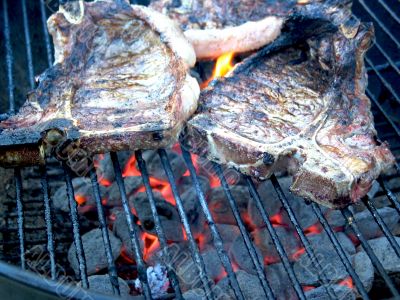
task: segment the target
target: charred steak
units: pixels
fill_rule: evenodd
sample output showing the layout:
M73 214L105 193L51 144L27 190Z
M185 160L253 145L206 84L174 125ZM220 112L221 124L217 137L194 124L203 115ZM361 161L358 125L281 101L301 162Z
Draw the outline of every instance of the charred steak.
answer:
M386 143L377 142L369 100L365 94L367 79L363 58L373 36L373 26L368 24L350 22L341 26L341 30L322 38L311 39L304 45L273 53L268 56L253 55L242 62L226 77L214 81L211 86L201 92L198 111L188 122L186 141L188 147L193 151L210 159L238 169L242 172L263 179L267 178L275 171L287 170L293 177L291 192L330 207L341 207L356 201L367 193L373 180L382 172L388 171L395 160Z
M27 101L16 115L1 123L0 139L2 146L10 146L10 150L0 153L0 162L4 165L16 165L26 163L35 163L42 160L47 147L55 144L60 140L75 140L77 147L86 151L90 154L127 149L144 149L166 147L176 142L183 124L196 109L199 92L198 82L189 75L189 68L195 64L195 56L192 46L187 41L181 31L165 16L151 9L140 6L131 6L124 1L109 1L85 2L81 18L66 12L63 7L49 18L48 27L53 38L55 50L55 64L40 76L37 89L30 94ZM18 143L24 145L17 149L11 146Z
M282 25L293 17L301 15L308 18L320 17L321 12L326 11L326 6L330 9L329 14L339 11L341 6L348 5L348 1L332 0L310 0L305 2L296 0L246 0L242 1L232 0L154 0L149 6L167 15L178 22L184 31L185 35L195 48L197 59L211 59L232 51L238 53L255 50L275 40L281 33ZM307 14L307 9L309 5L313 7L312 14ZM314 9L317 5L318 9Z

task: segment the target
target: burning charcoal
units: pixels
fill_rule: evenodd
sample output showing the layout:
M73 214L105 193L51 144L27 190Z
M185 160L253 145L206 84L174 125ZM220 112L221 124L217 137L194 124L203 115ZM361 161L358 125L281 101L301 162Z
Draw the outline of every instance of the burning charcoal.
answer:
M134 250L132 244L128 227L125 214L123 211L115 210L113 210L114 218L115 219L113 225L113 231L116 236L121 239L124 252L130 259L135 260ZM141 233L141 232L140 228L136 225L134 223L134 227L138 237L140 237ZM140 240L142 251L144 247L143 243L143 240L139 238L139 242Z
M277 214L281 210L282 204L279 199L272 184L270 180L268 180L263 182L258 186L257 190L263 203L264 208L265 208L270 216ZM255 224L261 227L265 225L261 219L261 217L253 199L250 201L253 205L249 205L249 212L250 216Z
M165 267L160 265L161 264L156 264L155 267L151 266L147 268L147 274L148 282L151 292L153 298L159 298L166 295L170 283L169 282L167 274L167 271ZM137 278L135 281L135 288L140 291L142 291L142 288L141 283Z
M339 210L328 210L325 212L325 216L329 224L333 227L342 227L346 225L346 221L342 214Z
M77 204L78 202L80 212L85 212L88 210L95 210L96 207L91 181L89 178L78 177L71 180L74 188L74 193ZM68 198L65 186L61 186L55 193L53 197L52 197L55 209L58 209L65 212L69 212L69 207ZM100 192L102 195L106 193L105 187L100 186Z
M89 289L95 291L95 292L104 294L109 295L113 295L113 291L109 276L108 274L106 275L96 275L90 276L88 277L89 285ZM123 279L119 278L118 277L119 288L121 297L123 298L127 298L129 297L130 289L128 285ZM81 281L77 284L81 286Z
M282 263L272 264L266 267L266 276L274 295L278 299L295 299L296 295L294 289L292 288L292 284L284 267Z
M111 161L110 155L111 154L108 153L104 154L100 154L95 156L95 160L96 172L98 179L99 183L107 185L112 183L115 179L115 176L112 162Z
M246 246L242 237L243 236L238 236L232 244L229 251L229 254L233 262L235 262L239 267L241 269L245 271L250 274L256 275L257 273L253 262L250 256L249 251ZM260 261L262 262L263 258L260 250L255 245L256 252Z
M182 291L185 292L197 288L201 288L202 284L199 275L198 269L196 265L191 256L189 251L186 251L180 255L181 259L175 263L175 268L176 272Z
M247 272L241 270L237 270L239 271L235 272L239 285L245 299L265 299L265 295L262 287L258 277L247 273ZM230 288L229 279L226 277L220 281L217 286L227 293L232 299L236 299L233 290Z
M222 187L215 187L211 192L209 198L209 207L214 218L215 223L236 225L237 223L232 213L228 200L224 191ZM239 211L243 220L247 217L247 212L248 204L251 198L249 193L246 187L238 185L236 186L231 186L230 191L239 209Z
M191 188L181 195L181 198L185 212L189 222L193 235L196 236L203 231L205 220L204 214L201 207L200 202L198 201L196 193L195 194Z
M183 294L183 298L186 300L206 300L205 294L203 290L199 288L197 288L188 291L184 293Z
M182 194L189 191L196 196L196 197L192 197L197 201L195 202L198 202L196 193L190 176L183 176L180 180L179 182L178 189L181 195ZM208 195L211 188L210 187L210 183L208 178L199 175L198 177L200 184L202 190L205 195Z
M313 235L308 237L309 241L315 252L323 269L317 271L306 253L305 253L295 262L294 267L295 273L301 284L308 285L316 285L321 272L323 272L329 281L337 281L346 277L347 276L347 272L339 256L335 250L329 238L325 233ZM337 235L338 240L349 255L355 253L354 246L345 234L339 232Z
M217 251L213 248L209 247L201 254L203 258L205 265L206 272L209 277L214 280L220 279L220 277L224 270L218 255Z
M266 228L260 228L252 232L252 237L255 244L261 251L261 252L264 257L264 263L271 264L279 262L280 260L276 247L272 240L268 231ZM293 231L287 229L281 226L279 226L274 228L286 252L290 258L295 254L299 247L299 243L295 236Z
M386 237L382 237L370 240L369 239L368 243L379 260L382 264L387 273L393 273L400 272L400 259L395 253ZM396 242L400 245L400 237L395 237ZM359 246L357 250L362 249L362 246Z
M374 278L374 268L372 263L369 257L363 250L352 256L353 265L355 270L367 292L371 290Z
M143 153L143 158L145 158L148 172L150 176L154 177L161 180L168 181L168 177L166 175L159 156L156 151L149 150ZM179 180L186 171L186 165L184 161L182 156L168 149L167 152L175 180Z
M143 184L142 178L139 176L127 176L129 177L125 177L124 180L125 188L127 195L130 195L135 192L138 188L142 186ZM117 187L118 189L118 184Z
M348 287L344 285L331 285L327 287L334 296L335 294L335 299L347 300L351 300L356 299L354 291ZM329 295L325 287L321 286L319 287L305 292L305 295L308 300L328 300L332 299Z
M102 235L101 229L93 229L93 230L83 235L82 238L83 247L85 255L87 267L87 274L92 275L108 266ZM121 241L109 230L109 237L111 245L112 252L114 260L119 256L121 248ZM70 262L71 266L77 275L79 274L79 266L75 247L73 243L68 252L68 261Z
M182 227L178 213L175 207L171 204L164 200L161 194L157 192L153 192L158 214L160 218L167 240L179 242L184 240L183 234ZM133 205L136 210L137 217L138 217L144 230L152 234L156 234L155 226L153 217L152 213L148 199L147 194L141 192L129 198L129 200Z
M227 243L231 243L240 235L240 231L238 226L226 224L216 224L218 230L220 234L223 241ZM207 227L207 230L205 234L205 239L207 243L212 243L212 236L210 231Z
M379 237L383 235L383 234L379 226L371 214L368 210L364 210L364 211L354 214L357 225L363 236L367 239L371 239ZM384 207L377 210L380 216L381 216L391 232L393 230L399 222L400 216L395 209L388 207ZM354 234L350 226L346 229L346 233L350 234Z

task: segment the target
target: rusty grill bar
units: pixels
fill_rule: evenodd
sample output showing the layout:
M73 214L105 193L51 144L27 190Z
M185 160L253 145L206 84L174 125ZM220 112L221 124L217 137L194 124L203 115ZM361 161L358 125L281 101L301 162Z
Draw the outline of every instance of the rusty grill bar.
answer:
M237 299L244 299L230 260L223 246L223 241L209 209L189 152L182 147L182 154L190 174L196 193L212 235L214 244ZM216 298L206 276L204 262L192 233L178 190L167 154L164 150L159 150L158 153L172 190L178 212L189 242L190 252L198 270L207 300ZM151 300L152 296L148 282L145 263L140 248L138 234L135 230L133 216L128 201L117 153L111 153L111 158L133 247L139 278L142 284L143 296ZM230 191L228 184L219 165L213 163L215 172L219 179L239 228L247 249L258 275L259 280L267 299L274 299L273 293L263 270L263 264L258 257L240 215L238 206ZM170 258L165 236L157 210L145 163L140 151L136 151L136 156L151 209L165 264L168 268L168 274L177 299L182 299L182 294L174 271L168 262ZM294 270L264 207L252 179L245 175L245 180L250 193L272 238L274 244L299 299L306 299L302 288L295 274ZM73 237L79 263L80 277L84 289L89 287L86 271L86 263L83 250L77 207L75 200L69 167L64 163L63 165L73 231ZM120 293L115 264L112 257L112 251L96 173L94 168L89 171L108 264L108 271L113 290L116 295ZM47 244L47 250L49 254L51 279L57 280L54 230L52 226L52 202L49 195L49 186L46 167L41 167L41 178L47 238L43 243ZM310 206L325 231L362 298L369 299L368 295L339 241L318 205L312 202ZM2 0L3 12L3 27L9 108L9 112L0 116L1 120L15 112L13 69L13 51L11 45L7 0ZM31 243L25 240L25 232L30 229L24 227L24 201L22 197L22 178L20 168L15 168L15 174L17 231L19 242L6 241L2 244L19 244L20 264L24 270L26 266L25 257L26 246ZM386 62L382 64L374 64L368 54L366 60L369 74L375 74L399 105L400 99L395 89L384 76L383 72L390 69L400 75L399 62L394 60L377 40L374 47L385 57ZM295 214L276 177L272 175L271 182L313 265L318 269L322 269L314 250L300 226ZM351 211L347 207L342 213L394 297L399 297L399 292L357 226ZM34 88L34 72L28 18L25 0L21 0L22 7L29 87ZM364 202L397 255L400 256L400 248L376 208L372 200L365 198ZM367 93L373 104L384 118L386 123L392 127L395 139L400 142L400 129L391 118L374 93L368 88ZM399 41L384 23L363 0L358 0L358 2L396 46L400 47ZM48 65L52 65L52 50L46 24L46 9L44 0L39 0ZM396 196L388 187L384 179L379 178L380 186L395 209L400 215L400 203ZM400 24L400 19L384 0L378 0L379 5L383 7L396 22ZM319 278L323 286L328 279L323 272ZM329 298L335 299L334 293L329 292ZM397 170L400 177L400 169L397 162Z

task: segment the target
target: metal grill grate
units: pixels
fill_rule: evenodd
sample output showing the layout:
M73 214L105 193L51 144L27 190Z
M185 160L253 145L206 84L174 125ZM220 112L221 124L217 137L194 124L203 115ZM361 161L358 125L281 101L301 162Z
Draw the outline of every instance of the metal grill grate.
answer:
M388 49L400 47L398 33L389 26L384 14L395 24L393 28L400 25L399 11L394 11L391 3L396 1L382 0L367 3L362 0L357 0L355 9L362 16L373 20L376 26L378 37L373 50L368 54L366 60L369 73L385 91L379 94L369 86L367 93L373 104L373 109L377 120L376 125L381 137L390 141L392 148L398 159L400 147L400 130L396 119L391 116L390 107L399 107L400 100L398 87L391 83L400 80L400 58L394 56ZM212 235L214 244L237 299L244 299L243 292L239 285L229 257L223 247L223 241L209 209L190 155L183 147L182 154L189 170L196 193ZM191 254L196 265L207 299L214 299L213 291L206 275L204 262L192 233L178 190L167 154L164 150L159 150L158 153L172 190L179 216L188 239ZM147 280L146 267L140 248L138 234L135 229L133 216L126 192L117 153L110 153L132 244L140 281L143 287L143 294L146 299L151 299L151 291ZM275 299L270 284L266 278L263 264L259 259L243 221L240 216L238 205L232 195L228 184L219 165L213 164L215 172L219 179L252 261L267 299ZM252 179L246 176L245 181L251 195L259 211L290 280L299 299L306 299L305 295L286 252L262 202ZM14 88L18 83L13 82L13 65L14 57L10 30L9 11L13 8L7 6L11 1L2 0L3 24L1 24L4 37L5 63L9 111L0 117L6 118L8 114L13 114L16 108ZM67 187L74 242L79 263L80 277L83 288L88 288L88 281L77 207L69 167L65 163L63 166ZM49 191L49 182L46 167L40 169L44 208L45 224L47 235L47 250L49 255L51 279L57 280L55 240L52 218L53 213ZM113 258L96 172L92 168L90 175L101 230L108 263L108 271L115 295L120 293L115 264ZM310 207L320 222L362 298L369 299L368 294L337 237L317 204L311 203ZM27 202L22 199L22 182L21 169L15 168L16 208L18 241L4 241L2 245L18 243L20 255L19 260L22 269L26 269L25 252L28 243L25 238L27 231L24 222L29 212L24 213L24 206ZM157 210L145 162L140 150L135 153L154 219L156 232L160 242L164 266L169 266L170 255L164 232ZM276 177L272 175L271 182L311 261L317 270L323 269L321 263L307 237L301 228L295 214ZM360 231L351 211L347 208L341 211L363 247L394 297L400 297L396 287ZM26 51L27 75L28 86L34 87L34 72L30 30L27 9L25 0L21 0L23 28ZM363 199L366 205L397 255L400 256L400 248L376 208L373 199ZM40 0L39 6L43 28L43 33L48 65L52 63L52 49L46 25L46 5L44 0ZM386 180L382 178L378 181L393 207L400 213L400 204L394 193L389 189ZM182 299L182 294L174 269L168 268L168 274L177 299ZM326 285L329 281L324 272L319 280ZM335 295L328 291L331 298L335 300ZM399 164L396 171L400 174Z

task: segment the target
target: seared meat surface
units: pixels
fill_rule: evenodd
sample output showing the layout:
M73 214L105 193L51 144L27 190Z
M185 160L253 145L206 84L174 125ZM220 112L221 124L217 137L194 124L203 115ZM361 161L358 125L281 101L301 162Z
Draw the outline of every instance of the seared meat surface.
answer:
M67 139L75 140L78 147L86 151L90 154L131 149L144 149L166 147L176 142L183 124L196 108L199 91L197 81L189 75L188 70L195 62L195 55L192 47L187 41L180 30L165 16L148 8L140 6L131 6L123 1L97 1L84 4L83 16L77 21L61 10L50 17L48 21L48 27L53 38L55 49L55 64L40 76L37 89L33 91L19 113L0 124L2 130L0 136L3 146L17 143L32 144L19 154L13 149L13 154L0 154L0 160L4 164L20 164L31 159L32 154L25 155L27 148L33 147L38 155L42 156L46 146Z
M363 59L373 37L373 27L369 24L361 24L349 19L337 32L321 38L310 39L307 43L265 56L255 54L242 62L226 77L212 82L211 86L201 92L199 107L193 118L188 122L187 145L191 150L210 159L238 169L242 172L263 179L267 178L275 171L287 170L293 177L291 191L298 195L331 207L342 207L358 200L368 192L373 180L392 166L394 158L386 144L377 142L369 100L365 94L367 78Z
M185 36L193 45L198 59L213 59L227 52L241 53L256 50L273 41L280 35L285 23L299 17L311 19L322 18L343 11L341 7L349 5L348 0L312 0L300 2L296 0L271 0L263 1L257 0L253 1L247 0L242 1L232 0L155 0L151 2L151 7L167 15L178 23L185 32ZM302 23L296 26L301 30Z

